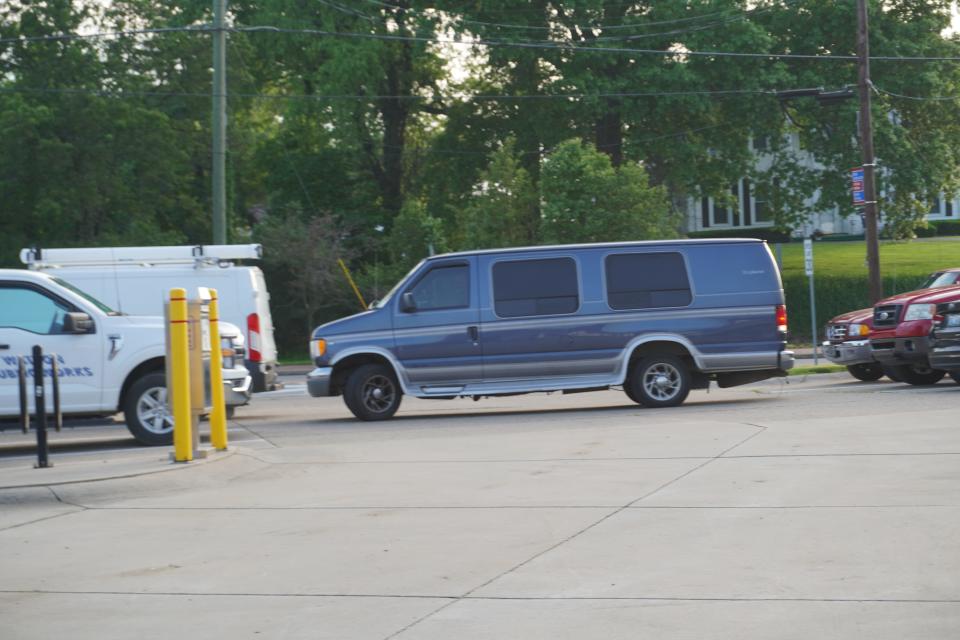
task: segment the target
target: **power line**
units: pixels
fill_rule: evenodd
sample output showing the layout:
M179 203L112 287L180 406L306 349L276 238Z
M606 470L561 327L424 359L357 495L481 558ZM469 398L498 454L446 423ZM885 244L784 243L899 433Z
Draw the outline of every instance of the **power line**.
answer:
M216 31L211 25L153 28L104 32L53 34L49 34L41 36L23 36L0 38L0 44L54 41L64 41L111 38L116 37L127 37L141 35L196 32L205 33Z
M879 93L896 98L915 101L938 102L943 102L960 100L960 96L929 96L925 97L917 96L913 96L895 93L881 88L871 83L872 88Z
M605 31L626 30L673 24L679 24L736 13L741 15L732 19L740 19L761 13L767 12L780 7L776 6L769 6L744 12L728 11L722 11L668 20L641 22L624 25L596 24L592 25L573 25L576 29L584 30L599 29ZM491 22L471 19L460 18L456 21L468 24L536 31L551 31L555 28L536 25L522 25L514 23ZM396 9L399 7L377 0L364 0L381 8ZM424 11L416 11L406 7L403 12L423 15ZM799 0L786 0L782 6L788 6ZM616 5L633 4L632 2L623 2Z
M242 98L280 100L305 100L328 101L351 100L432 100L437 99L466 102L474 101L575 100L598 98L632 98L705 96L709 97L738 96L775 96L778 91L765 89L730 89L728 90L707 90L631 92L566 93L525 95L495 94L457 95L375 95L352 94L327 95L321 94L254 93L232 92L227 94L227 98ZM0 93L35 93L95 95L120 98L129 97L185 97L208 98L212 95L207 92L189 92L122 90L69 88L17 87L0 87Z
M498 47L552 50L564 53L607 53L631 55L652 55L668 57L697 57L778 60L815 60L852 62L858 60L856 55L741 52L723 51L669 50L600 46L580 46L548 41L513 41L482 39L466 41L453 39L403 35L286 28L267 25L229 27L226 31L237 33L273 33L391 41L403 41L442 45ZM131 30L111 32L97 32L86 34L61 34L4 38L0 40L0 44L122 37L140 35L174 33L208 33L216 30L206 24L197 26ZM891 62L960 62L960 56L871 56L870 61Z
M260 26L235 26L230 30L240 33L274 33L308 35L392 41L402 41L461 46L511 47L518 48L554 50L567 53L611 53L633 55L655 55L669 57L687 57L742 58L771 60L776 59L814 60L854 62L858 59L856 55L738 52L722 51L670 50L614 47L577 46L558 43L549 43L541 41L461 40L420 36L407 36L388 34L331 31L315 29L297 29L262 25ZM927 57L923 56L870 56L872 61L921 62L953 62L960 61L960 56Z

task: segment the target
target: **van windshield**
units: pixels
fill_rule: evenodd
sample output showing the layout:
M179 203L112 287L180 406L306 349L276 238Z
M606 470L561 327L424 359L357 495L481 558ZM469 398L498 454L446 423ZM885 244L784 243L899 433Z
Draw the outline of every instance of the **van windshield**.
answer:
M118 316L123 314L112 309L89 294L66 281L57 277L53 277L52 280L63 287L78 295L95 306L101 311L112 316Z
M391 288L389 292L380 299L374 302L371 306L373 308L382 308L387 305L404 283L408 281L412 274L418 270L425 261L421 260L402 278Z

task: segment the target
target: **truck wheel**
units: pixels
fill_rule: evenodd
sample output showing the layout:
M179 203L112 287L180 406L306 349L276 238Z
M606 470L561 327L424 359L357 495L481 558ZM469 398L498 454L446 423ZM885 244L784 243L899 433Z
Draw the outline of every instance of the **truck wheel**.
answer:
M646 406L656 408L678 406L686 399L691 387L691 377L686 365L679 357L665 354L645 357L637 362L627 383L630 389L628 395Z
M134 382L128 390L122 405L128 430L139 443L150 446L172 445L173 439L173 417L166 405L167 393L165 374L158 372L153 372L145 375Z
M900 377L902 381L912 385L919 386L932 385L937 383L945 376L945 372L941 370L936 370L926 366L920 365L900 365L893 368L896 374Z
M357 368L348 375L343 394L345 404L356 417L365 421L373 421L389 419L395 414L400 405L402 392L393 372L389 367L381 364L367 364Z
M960 384L960 371L951 371L950 373L949 371L949 376L958 384Z
M884 376L884 371L877 363L863 363L854 365L847 366L848 372L858 380L871 382L879 379Z

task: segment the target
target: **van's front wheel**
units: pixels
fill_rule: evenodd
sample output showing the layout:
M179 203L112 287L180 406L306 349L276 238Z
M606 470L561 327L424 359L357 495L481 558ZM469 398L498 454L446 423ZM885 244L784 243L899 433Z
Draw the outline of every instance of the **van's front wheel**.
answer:
M628 396L641 404L651 407L670 407L679 405L686 399L691 387L691 377L687 366L679 357L664 354L645 357L637 362L625 387Z
M359 367L350 373L345 384L343 394L345 404L356 417L365 421L373 421L389 419L395 414L400 405L402 392L393 372L389 367L379 364L368 364Z

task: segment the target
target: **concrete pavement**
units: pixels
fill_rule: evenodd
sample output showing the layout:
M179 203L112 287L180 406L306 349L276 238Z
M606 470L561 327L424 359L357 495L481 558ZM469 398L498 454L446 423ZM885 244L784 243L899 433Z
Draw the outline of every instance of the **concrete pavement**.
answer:
M159 451L134 448L54 454L55 469L30 470L24 457L0 458L0 487L26 475L45 479L101 464L144 469L144 474L110 480L0 489L0 625L2 638L170 638L402 638L406 639L569 638L955 638L960 627L960 436L957 424L960 390L953 382L922 389L886 382L863 384L837 373L692 394L686 406L667 410L640 409L618 392L449 401L405 400L395 421L359 424L336 399L308 399L296 379L283 391L259 397L231 423L232 450L193 466L170 466Z

